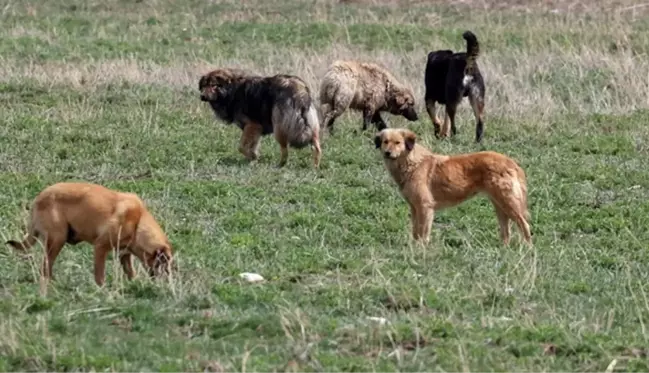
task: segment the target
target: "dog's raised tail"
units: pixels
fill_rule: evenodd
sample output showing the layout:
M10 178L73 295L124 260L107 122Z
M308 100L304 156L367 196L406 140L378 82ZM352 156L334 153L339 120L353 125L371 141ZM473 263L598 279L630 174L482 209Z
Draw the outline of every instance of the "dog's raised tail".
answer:
M477 38L473 32L468 30L463 33L463 37L466 41L467 45L466 47L467 61L466 70L472 70L480 53L480 47Z

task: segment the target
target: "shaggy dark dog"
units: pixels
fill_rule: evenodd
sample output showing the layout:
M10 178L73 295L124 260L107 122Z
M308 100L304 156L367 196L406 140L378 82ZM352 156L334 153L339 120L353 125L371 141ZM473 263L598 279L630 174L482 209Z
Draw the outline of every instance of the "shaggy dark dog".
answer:
M455 116L457 108L464 97L468 97L476 119L476 142L481 142L483 135L484 123L483 119L485 90L485 84L477 63L480 49L477 37L470 31L466 31L462 34L467 44L467 51L455 53L450 50L437 50L429 53L425 72L425 100L428 113L435 128L435 134L437 138L449 136L449 119L450 121L450 131L452 135L456 134ZM435 113L436 102L446 106L446 112L443 129Z
M313 149L313 158L315 167L319 166L321 151L319 140L320 125L316 107L315 107L308 87L304 81L296 76L280 74L267 77L256 76L239 69L217 69L201 77L199 84L202 101L208 102L218 118L228 123L234 123L243 130L239 150L248 160L256 160L259 156L259 146L261 137L273 133L281 149L280 167L285 166L288 156L288 147L301 148L311 145Z

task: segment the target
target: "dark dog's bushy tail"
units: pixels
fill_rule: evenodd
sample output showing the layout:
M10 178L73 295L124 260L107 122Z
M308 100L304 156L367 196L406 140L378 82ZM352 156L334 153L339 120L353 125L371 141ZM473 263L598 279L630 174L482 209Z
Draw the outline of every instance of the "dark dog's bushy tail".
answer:
M480 48L479 43L476 36L472 32L467 30L463 33L463 37L467 43L467 49L466 53L467 57L466 62L467 60L466 68L468 72L471 72L475 65L478 57L480 53Z

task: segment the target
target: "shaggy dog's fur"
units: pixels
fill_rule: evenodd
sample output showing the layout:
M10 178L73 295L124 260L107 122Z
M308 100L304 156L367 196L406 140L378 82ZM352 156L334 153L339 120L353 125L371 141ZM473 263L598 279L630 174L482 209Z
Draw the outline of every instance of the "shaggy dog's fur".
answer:
M485 84L477 63L480 49L476 36L470 31L465 31L463 36L467 44L467 51L456 53L450 50L437 50L429 53L425 72L425 99L427 111L434 126L436 138L449 136L449 119L452 136L456 134L455 114L458 106L464 97L468 97L476 119L476 142L481 142L483 136L484 122L483 118L484 110ZM436 102L445 105L446 111L443 129L435 111Z
M147 209L143 201L135 194L115 191L96 184L64 182L49 186L36 196L32 204L26 236L22 242L12 240L5 242L16 250L25 251L35 244L38 239L42 240L46 249L46 253L42 267L42 273L45 278L52 278L52 267L59 253L65 244L75 245L81 242L86 242L94 245L94 274L96 285L103 286L105 278L105 262L109 253L113 251L119 252L121 265L128 278L132 279L135 274L132 265L132 256L139 258L148 269L151 276L170 273L173 250L164 232Z
M280 167L285 166L288 156L288 146L299 149L311 144L313 151L313 159L315 167L319 166L321 151L319 139L320 125L317 110L313 102L309 88L303 80L296 76L280 74L266 77L249 74L243 70L223 68L215 70L201 77L199 84L201 100L209 103L216 116L227 123L235 123L243 131L240 143L239 150L250 161L258 159L261 137L273 133L281 149Z
M366 130L372 122L379 131L387 126L380 113L386 111L395 115L400 115L411 121L419 120L415 108L415 99L412 89L398 81L388 70L376 64L353 61L343 61L339 60L332 63L323 78L320 88L320 94L321 110L325 126L332 132L335 120L348 108L362 112L363 118L362 130Z
M522 168L512 159L499 153L488 151L448 156L433 153L416 142L416 134L407 129L388 128L381 131L375 136L375 145L382 153L385 165L410 207L413 239L428 242L435 210L452 207L481 193L485 194L491 201L495 209L500 228L500 234L503 244L508 245L510 236L510 219L516 223L527 243L531 244L531 234L528 220L526 176Z

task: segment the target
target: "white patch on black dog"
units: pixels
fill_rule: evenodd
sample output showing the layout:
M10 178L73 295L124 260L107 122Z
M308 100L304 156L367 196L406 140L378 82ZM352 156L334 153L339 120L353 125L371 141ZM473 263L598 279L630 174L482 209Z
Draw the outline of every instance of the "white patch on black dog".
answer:
M473 80L473 76L469 75L464 75L463 80L463 86L465 87L469 85Z

